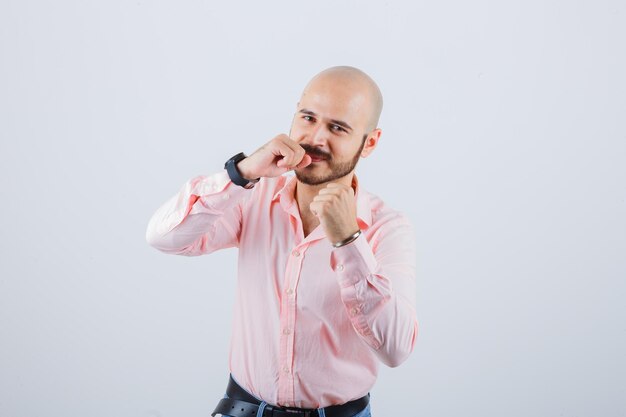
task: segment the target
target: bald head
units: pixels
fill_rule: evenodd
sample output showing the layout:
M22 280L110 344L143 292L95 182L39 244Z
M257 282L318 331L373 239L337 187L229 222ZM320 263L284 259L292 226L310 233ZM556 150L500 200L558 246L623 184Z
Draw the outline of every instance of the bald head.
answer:
M322 89L338 91L340 88L344 96L348 96L352 98L352 104L358 106L359 111L364 113L366 118L366 126L367 132L377 128L383 104L383 99L380 90L374 80L361 70L350 66L336 66L325 69L313 77L306 86L302 94L303 98L309 91Z

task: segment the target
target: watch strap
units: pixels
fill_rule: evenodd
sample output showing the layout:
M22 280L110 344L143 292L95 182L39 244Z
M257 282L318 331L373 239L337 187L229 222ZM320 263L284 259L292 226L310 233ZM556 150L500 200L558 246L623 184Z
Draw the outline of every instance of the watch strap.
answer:
M242 151L227 160L224 166L232 182L239 186L246 188L251 188L258 182L260 178L249 180L242 177L237 167L237 163L246 158L247 157Z

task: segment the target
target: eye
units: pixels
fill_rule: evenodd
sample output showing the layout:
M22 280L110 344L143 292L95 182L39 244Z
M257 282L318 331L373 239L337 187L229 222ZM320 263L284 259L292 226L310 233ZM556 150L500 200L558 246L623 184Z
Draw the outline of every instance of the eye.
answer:
M331 124L331 130L333 130L337 132L342 132L340 131L347 132L344 128L338 125L333 124L332 126Z
M307 121L314 121L313 117L308 115L304 115L302 118Z

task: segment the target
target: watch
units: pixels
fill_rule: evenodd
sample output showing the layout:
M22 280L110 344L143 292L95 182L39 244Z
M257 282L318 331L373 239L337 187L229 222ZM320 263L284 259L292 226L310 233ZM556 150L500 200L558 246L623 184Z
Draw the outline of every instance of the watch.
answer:
M232 157L226 162L224 166L232 182L244 188L249 189L253 188L256 183L261 179L259 178L250 180L243 178L237 168L236 164L247 157L242 151Z

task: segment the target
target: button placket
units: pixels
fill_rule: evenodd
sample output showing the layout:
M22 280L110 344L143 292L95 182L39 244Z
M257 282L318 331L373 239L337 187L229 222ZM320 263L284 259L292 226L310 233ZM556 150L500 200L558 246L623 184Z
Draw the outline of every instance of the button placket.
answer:
M296 292L302 264L303 260L303 253L305 249L296 247L292 251L287 260L286 271L286 276L284 284L286 289L284 291L287 296L283 297L282 304L281 326L280 345L281 372L279 378L279 402L293 402L294 396L293 368L294 348L294 330L297 305Z

